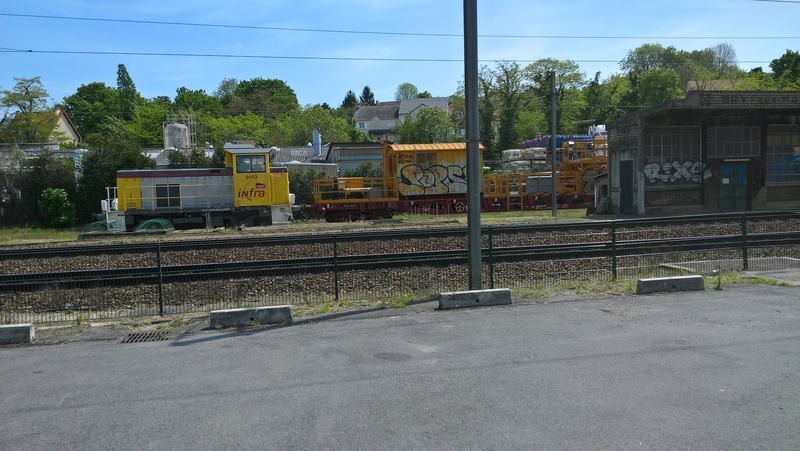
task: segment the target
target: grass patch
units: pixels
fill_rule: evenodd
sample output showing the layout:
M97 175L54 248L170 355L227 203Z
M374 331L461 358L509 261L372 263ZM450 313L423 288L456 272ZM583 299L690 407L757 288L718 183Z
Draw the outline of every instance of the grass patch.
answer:
M772 279L757 277L744 277L737 272L726 272L721 275L721 284L747 283L764 285L788 287L792 286L791 284Z
M607 293L612 294L626 294L636 292L636 283L628 280L619 280L615 282L610 281L600 282L588 282L582 283L575 287L575 292L579 294L603 294Z
M408 305L423 299L430 299L430 296L404 294L395 298L387 298L357 301L352 300L332 301L326 301L318 303L308 303L301 306L296 305L292 307L292 314L297 317L313 315L328 314L354 310L358 308L371 308L384 309L388 308L399 309L404 308Z
M0 244L5 245L32 244L30 243L54 242L77 241L79 233L78 231L41 228L23 228L15 227L13 228L4 228L0 229Z

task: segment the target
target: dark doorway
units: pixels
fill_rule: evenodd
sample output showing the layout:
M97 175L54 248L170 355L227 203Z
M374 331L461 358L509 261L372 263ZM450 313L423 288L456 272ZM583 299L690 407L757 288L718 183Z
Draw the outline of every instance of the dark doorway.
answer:
M748 210L748 183L749 173L747 161L738 161L736 162L722 162L720 170L720 211L744 211Z
M632 215L634 211L633 209L634 189L634 169L633 160L621 160L619 165L620 171L620 198L619 213L625 215Z

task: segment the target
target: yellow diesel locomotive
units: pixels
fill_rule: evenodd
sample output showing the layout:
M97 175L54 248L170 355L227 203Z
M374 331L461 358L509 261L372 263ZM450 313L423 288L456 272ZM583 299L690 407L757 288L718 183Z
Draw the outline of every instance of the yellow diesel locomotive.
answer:
M257 226L291 222L292 217L287 167L269 167L269 149L255 148L236 148L224 150L225 168L119 170L116 175L117 187L108 189L108 199L102 202L108 230L113 231L131 231L144 222L150 220L166 220L177 228Z

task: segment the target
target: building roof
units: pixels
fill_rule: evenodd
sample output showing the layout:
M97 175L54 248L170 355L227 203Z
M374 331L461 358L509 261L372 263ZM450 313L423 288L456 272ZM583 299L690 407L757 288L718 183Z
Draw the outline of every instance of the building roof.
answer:
M396 152L404 151L409 152L420 152L440 150L466 150L466 143L461 142L459 143L445 143L423 144L386 144L386 147ZM479 147L482 151L485 147L479 143Z
M648 118L684 115L691 112L698 112L706 115L715 112L719 114L745 115L761 113L767 110L770 114L781 115L800 115L800 91L725 91L689 91L684 99L674 99L652 107L626 115L607 124L607 129L638 124L641 118Z
M78 142L82 141L82 137L72 121L70 117L66 111L62 109L57 109L56 111L58 119L63 120L64 124L69 126L78 138Z
M398 114L401 116L411 114L424 108L434 108L449 112L449 97L435 97L433 98L424 98L404 99L400 101L400 106Z
M304 163L310 163L313 158L313 146L284 146L279 148L273 153L272 162L274 164L280 164L293 162Z
M387 102L380 102L373 106L361 106L354 112L353 119L360 122L367 122L372 120L377 117L379 120L388 121L398 118L398 113L401 102L399 101L391 101Z

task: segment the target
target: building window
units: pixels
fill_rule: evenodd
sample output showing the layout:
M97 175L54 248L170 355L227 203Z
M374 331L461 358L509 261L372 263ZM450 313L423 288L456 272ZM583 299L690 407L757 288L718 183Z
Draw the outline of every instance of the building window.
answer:
M266 172L266 160L264 155L248 155L246 156L237 156L236 161L236 167L237 173L262 173Z
M171 207L180 207L180 184L163 184L161 185L156 185L156 205L158 208Z
M760 156L760 127L709 127L708 138L708 154L709 158L756 158Z
M358 129L362 130L366 129L366 126L365 122L358 122Z
M389 123L389 127L392 128L396 127L395 126L395 121L390 121Z
M643 139L643 160L644 174L649 185L692 185L700 183L702 179L708 178L710 174L706 172L705 164L701 160L701 127L691 126L683 127L677 126L675 127L649 127L644 130Z
M800 182L800 126L794 125L770 125L768 128L767 145L767 182L777 183L784 182Z

